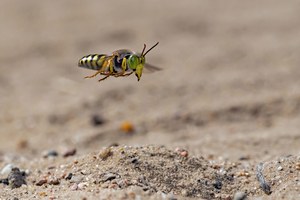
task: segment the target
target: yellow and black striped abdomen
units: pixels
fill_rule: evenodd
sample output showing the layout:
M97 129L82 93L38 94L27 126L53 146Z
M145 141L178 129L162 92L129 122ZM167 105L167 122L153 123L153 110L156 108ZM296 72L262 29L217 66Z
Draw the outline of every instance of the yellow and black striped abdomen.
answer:
M102 68L103 64L107 57L107 55L101 54L92 54L85 56L80 59L78 63L78 66L81 67L90 69L95 70L100 70Z

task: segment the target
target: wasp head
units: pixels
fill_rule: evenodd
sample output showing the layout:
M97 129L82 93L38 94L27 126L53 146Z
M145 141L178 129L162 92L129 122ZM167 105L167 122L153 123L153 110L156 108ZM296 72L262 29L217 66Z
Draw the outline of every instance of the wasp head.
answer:
M146 45L145 43L141 55L138 55L134 54L129 57L128 60L129 67L134 71L135 71L135 75L137 76L138 81L139 81L142 75L143 70L145 63L145 58L146 54L152 50L153 48L159 44L159 42L158 42L148 50L145 53Z

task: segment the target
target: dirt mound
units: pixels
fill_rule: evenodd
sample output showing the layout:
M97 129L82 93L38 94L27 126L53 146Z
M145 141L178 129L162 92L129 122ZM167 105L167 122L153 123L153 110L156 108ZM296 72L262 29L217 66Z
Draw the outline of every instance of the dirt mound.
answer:
M103 194L112 195L111 198L117 198L118 191L125 190L126 192L122 194L131 198L138 196L146 196L154 198L161 196L175 199L179 197L193 198L194 197L208 199L233 199L235 195L239 195L251 197L261 197L265 195L280 197L292 197L297 194L299 185L300 163L300 157L291 156L280 158L276 161L254 164L245 158L237 162L231 162L227 160L216 160L188 155L187 151L183 149L169 150L165 147L151 146L135 147L121 146L119 147L108 147L96 153L81 157L70 162L66 162L69 158L55 157L42 158L38 162L45 168L34 169L32 172L29 165L22 165L27 168L26 184L20 188L13 190L10 194L14 194L19 198L45 197L61 199L62 198L72 198L78 194L87 193L81 197L87 197L100 198ZM17 192L22 189L28 192L21 195ZM2 190L10 190L8 186L2 185Z

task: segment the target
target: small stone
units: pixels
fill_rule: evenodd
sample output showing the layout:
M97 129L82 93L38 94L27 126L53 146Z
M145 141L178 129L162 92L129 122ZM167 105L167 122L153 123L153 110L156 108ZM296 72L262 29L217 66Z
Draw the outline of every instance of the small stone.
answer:
M18 169L20 168L13 168L11 172L9 173L8 178L9 184L14 190L14 188L18 188L22 186L24 184L26 184L25 177L25 172L22 172Z
M184 189L184 190L181 191L181 195L186 197L187 195L188 197L188 191Z
M71 180L73 175L74 174L70 173L64 178L67 180Z
M91 119L91 124L94 126L99 126L105 123L105 120L99 115L96 114L92 116Z
M236 192L233 198L233 200L246 200L247 196L247 194L243 192Z
M43 156L44 158L53 157L59 156L58 155L57 151L53 150L50 150L45 152L44 151Z
M45 192L41 192L38 194L42 197L46 197L47 195L47 193Z
M88 186L88 183L86 182L82 182L78 184L78 189L82 190L83 189Z
M42 179L35 184L37 186L41 186L47 183L47 179Z
M250 158L250 156L243 156L239 157L239 160L244 161L245 160L249 160Z
M6 178L4 179L0 179L0 183L4 184L5 185L9 185L8 179Z
M133 133L135 129L133 124L131 122L127 121L126 121L122 123L120 127L121 131L122 131L126 133Z
M216 189L221 190L222 189L222 185L223 185L221 181L220 180L216 180L213 184L213 185Z
M14 167L13 164L7 164L1 171L1 175L7 175L11 172Z
M135 158L132 158L130 162L133 164L138 164L139 162L139 158L137 157L133 157Z
M184 149L178 148L176 148L175 151L177 154L183 157L188 157L188 151Z
M188 152L186 151L184 151L179 154L183 157L188 157Z
M280 165L277 169L278 171L282 171L283 169L282 165L281 167Z
M59 179L55 178L49 181L50 186L51 185L59 185L60 183Z
M246 171L241 171L237 173L238 178L239 177L244 176L248 178L249 176L250 178L250 173Z
M103 182L110 181L117 178L118 175L113 173L108 173L104 175L103 178Z
M109 157L113 155L113 153L110 148L106 148L100 152L99 157L103 160L105 160Z
M67 150L63 155L63 157L67 157L75 155L77 150L75 148L73 149Z
M83 177L81 176L77 176L79 175L75 176L73 174L70 181L71 183L75 183L79 184L83 179Z
M78 189L78 185L79 184L75 183L71 185L70 189L73 190L73 191Z

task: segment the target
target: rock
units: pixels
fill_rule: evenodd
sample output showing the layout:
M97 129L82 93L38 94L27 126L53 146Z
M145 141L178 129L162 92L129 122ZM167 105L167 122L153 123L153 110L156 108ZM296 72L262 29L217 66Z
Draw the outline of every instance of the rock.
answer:
M12 189L21 187L24 184L26 184L25 177L25 172L22 172L18 169L20 168L13 168L11 172L9 173L8 178L9 184L12 188Z
M72 156L76 154L76 149L75 148L73 149L67 150L63 155L63 157L67 157Z
M83 189L88 186L88 183L86 182L82 182L78 184L78 189L82 190Z
M57 151L53 150L49 150L49 151L43 153L43 157L46 158L50 157L54 157L58 156L58 155Z
M109 157L113 155L113 151L112 153L111 148L106 148L99 153L99 157L103 160L105 160Z
M75 183L79 184L83 179L83 176L75 176L73 174L70 180L71 183Z
M114 173L106 173L108 174L104 174L103 179L102 178L103 182L110 181L117 178L117 175L119 178L119 175Z
M78 185L79 184L75 183L71 185L70 189L73 190L73 191L78 189Z
M73 175L74 174L70 173L64 178L67 180L71 180Z
M282 165L281 167L280 165L277 169L278 171L282 171L283 169Z
M92 116L91 119L91 124L94 126L99 126L105 123L105 120L99 115L96 114Z
M47 179L42 179L35 184L35 185L40 186L45 185L43 184L47 183Z
M11 172L14 167L13 164L8 164L4 167L3 168L1 171L1 175L7 175Z
M4 179L0 179L0 183L4 184L5 185L9 185L8 179L6 178Z
M247 194L243 192L236 192L233 198L233 200L246 200L247 196Z
M55 178L54 178L50 180L49 183L51 185L59 185L60 183L59 179Z

